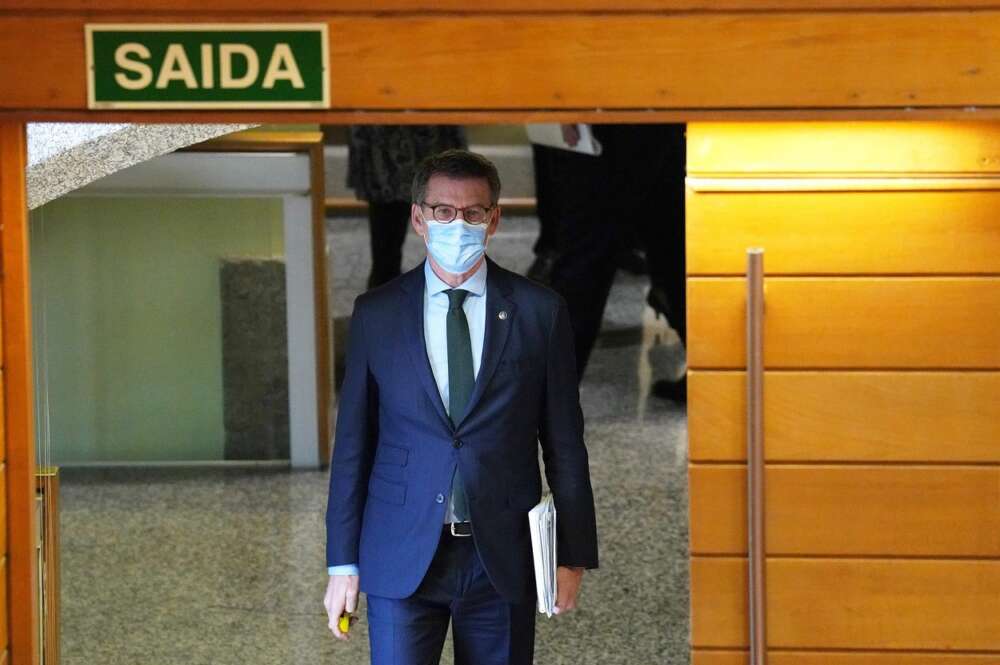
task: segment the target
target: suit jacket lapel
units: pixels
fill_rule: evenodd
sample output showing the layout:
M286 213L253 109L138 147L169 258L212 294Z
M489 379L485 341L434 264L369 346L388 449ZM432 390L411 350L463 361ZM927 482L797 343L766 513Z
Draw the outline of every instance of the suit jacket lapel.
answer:
M400 293L404 343L418 379L439 416L450 430L452 425L448 416L435 381L427 354L424 332L424 299L425 283L423 263L403 278L402 289Z
M460 427L462 423L475 408L478 402L482 397L502 357L516 311L516 305L510 298L510 289L506 282L502 268L487 258L488 265L486 295L486 315L484 341L480 367L466 410L456 426Z

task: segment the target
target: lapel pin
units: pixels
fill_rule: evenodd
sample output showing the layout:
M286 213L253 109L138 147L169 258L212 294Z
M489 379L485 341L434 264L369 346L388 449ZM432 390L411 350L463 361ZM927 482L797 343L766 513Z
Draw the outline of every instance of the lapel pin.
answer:
M501 320L506 320L508 316L508 314L506 310L501 310L498 314L498 318Z

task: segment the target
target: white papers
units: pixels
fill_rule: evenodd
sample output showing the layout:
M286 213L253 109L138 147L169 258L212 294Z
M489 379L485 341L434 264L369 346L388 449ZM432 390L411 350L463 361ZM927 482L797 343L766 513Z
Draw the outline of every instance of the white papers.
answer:
M526 125L527 135L532 143L571 151L594 156L599 156L602 151L602 146L594 137L589 124L580 123L576 125L580 138L574 147L565 142L560 124L552 123Z
M538 611L552 617L556 602L556 572L557 568L556 547L556 512L552 496L547 494L528 514L529 526L531 536L538 605Z

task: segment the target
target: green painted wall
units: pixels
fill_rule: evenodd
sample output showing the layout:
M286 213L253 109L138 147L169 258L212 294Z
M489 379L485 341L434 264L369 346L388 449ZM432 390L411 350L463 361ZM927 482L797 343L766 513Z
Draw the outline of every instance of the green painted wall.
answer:
M221 356L221 306L219 288L219 262L222 257L267 257L283 255L282 202L278 197L268 199L131 197L127 198L66 197L43 206L31 214L31 247L35 348L39 391L48 390L48 424L40 422L40 432L48 431L52 463L124 461L221 460L224 446Z

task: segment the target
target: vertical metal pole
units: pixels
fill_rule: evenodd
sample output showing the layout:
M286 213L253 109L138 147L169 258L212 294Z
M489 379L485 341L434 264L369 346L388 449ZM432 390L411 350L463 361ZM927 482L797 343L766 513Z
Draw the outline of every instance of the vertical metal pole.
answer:
M753 248L747 250L747 314L746 318L747 374L747 408L748 532L750 665L766 665L766 627L764 495L763 386L764 370L763 349L764 289L763 249Z

